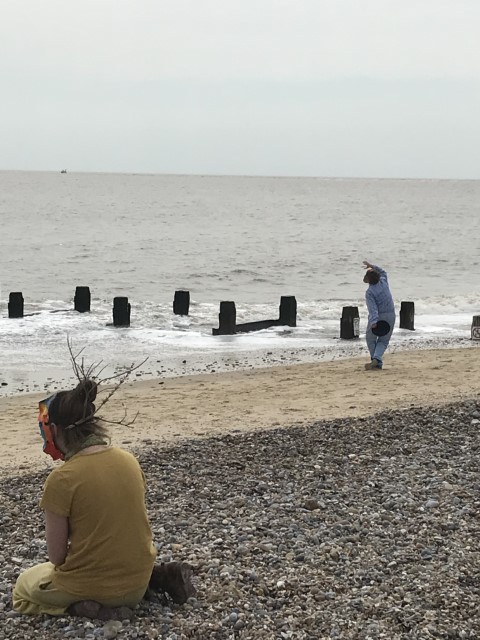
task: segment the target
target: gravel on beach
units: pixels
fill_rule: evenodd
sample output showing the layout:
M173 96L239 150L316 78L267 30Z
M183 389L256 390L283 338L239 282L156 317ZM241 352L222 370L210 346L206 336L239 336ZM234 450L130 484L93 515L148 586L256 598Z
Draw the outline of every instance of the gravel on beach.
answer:
M32 474L28 469L20 469L20 475L0 481L0 640L13 639L110 638L228 640L379 639L480 638L480 553L478 548L480 493L480 398L435 408L411 407L364 418L336 420L264 432L244 433L187 441L164 448L145 440L137 453L147 478L149 514L160 560L186 560L194 566L198 595L179 607L159 597L141 603L131 621L105 622L65 617L25 617L11 611L11 587L21 570L46 560L43 519L38 503L46 472Z

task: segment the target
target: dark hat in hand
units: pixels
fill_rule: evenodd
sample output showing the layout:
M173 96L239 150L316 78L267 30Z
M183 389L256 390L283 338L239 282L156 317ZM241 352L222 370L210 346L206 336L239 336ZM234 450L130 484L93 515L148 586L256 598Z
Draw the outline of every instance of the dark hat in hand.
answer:
M386 335L390 332L391 328L389 323L383 320L381 320L376 323L376 327L372 327L372 333L378 337L381 337Z

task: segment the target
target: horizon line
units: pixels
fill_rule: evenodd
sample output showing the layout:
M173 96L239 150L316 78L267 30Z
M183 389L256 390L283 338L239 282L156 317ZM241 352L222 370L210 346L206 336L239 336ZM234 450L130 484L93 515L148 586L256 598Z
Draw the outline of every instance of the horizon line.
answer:
M363 176L345 175L324 175L278 174L218 173L214 172L210 173L168 172L140 171L130 171L124 170L120 171L102 170L90 171L86 170L50 169L6 169L0 168L0 173L47 173L67 175L72 174L111 175L181 177L218 178L249 178L272 179L306 179L329 180L385 180L408 181L479 181L480 177L429 177L425 176L419 177L405 176L401 177L395 176L379 176L367 175Z

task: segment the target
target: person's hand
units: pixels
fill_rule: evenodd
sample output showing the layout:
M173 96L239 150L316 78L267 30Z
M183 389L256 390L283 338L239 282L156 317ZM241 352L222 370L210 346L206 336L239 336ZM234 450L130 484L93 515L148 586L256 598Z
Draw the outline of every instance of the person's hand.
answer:
M364 259L363 264L366 269L369 269L373 267L373 265L369 262L366 260L365 261Z
M377 327L377 323L371 325L371 329L375 329Z

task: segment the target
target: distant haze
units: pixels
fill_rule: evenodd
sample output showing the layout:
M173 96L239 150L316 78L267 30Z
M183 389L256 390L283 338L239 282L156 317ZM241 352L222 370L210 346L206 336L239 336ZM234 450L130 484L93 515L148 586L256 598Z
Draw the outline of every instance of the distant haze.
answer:
M480 178L480 0L114 0L9 0L1 6L0 37L1 118L0 123L0 169L108 172L442 178Z

